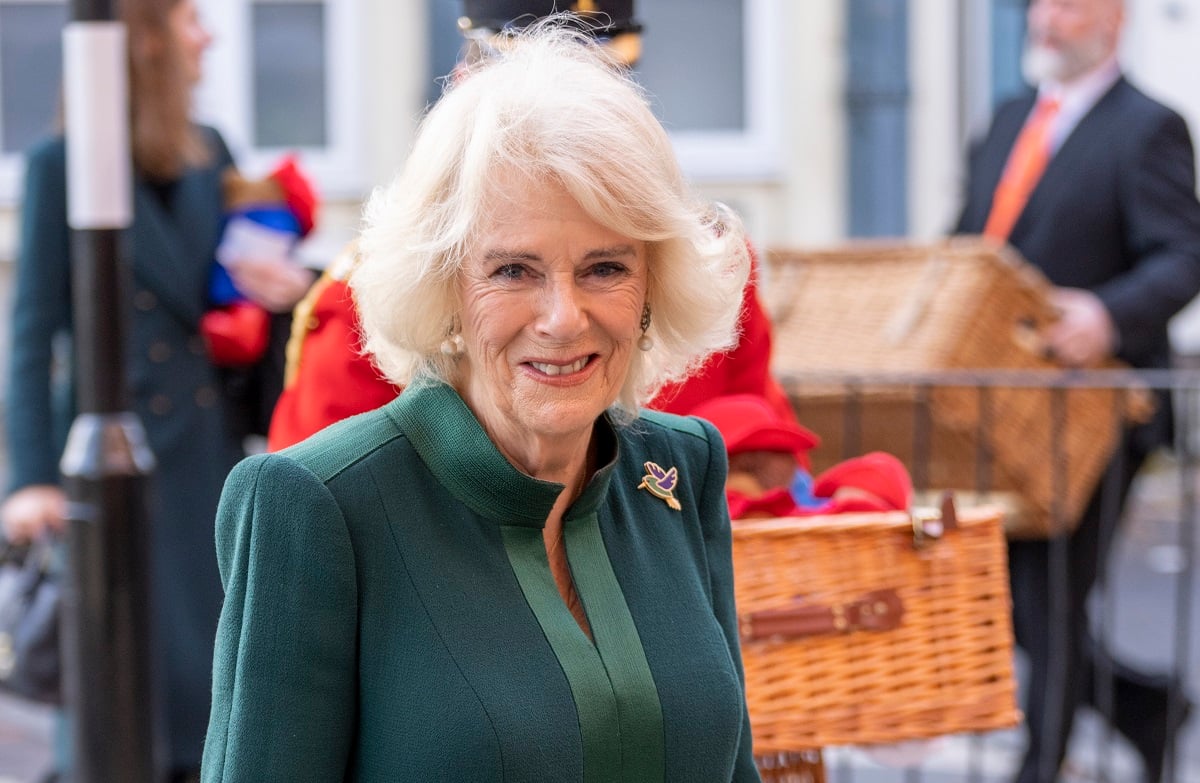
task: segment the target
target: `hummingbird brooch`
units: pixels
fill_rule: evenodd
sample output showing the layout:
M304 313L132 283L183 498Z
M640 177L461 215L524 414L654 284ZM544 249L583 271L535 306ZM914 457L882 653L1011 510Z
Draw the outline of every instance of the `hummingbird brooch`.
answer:
M680 501L673 495L678 479L678 473L675 467L665 470L654 462L648 461L643 464L647 472L637 489L646 489L654 496L664 501L671 508L675 510L681 510Z

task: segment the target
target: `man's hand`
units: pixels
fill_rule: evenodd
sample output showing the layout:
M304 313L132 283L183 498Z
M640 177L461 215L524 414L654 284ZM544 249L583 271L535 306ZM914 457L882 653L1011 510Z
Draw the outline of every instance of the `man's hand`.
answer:
M41 535L48 530L59 532L63 529L66 515L66 496L59 487L51 485L31 485L16 491L0 505L0 521L6 537L15 544L23 544Z
M1068 367L1093 367L1114 354L1117 343L1116 329L1110 314L1099 298L1093 292L1076 288L1056 288L1051 295L1050 302L1059 312L1060 318L1048 326L1045 336L1047 351L1051 358Z

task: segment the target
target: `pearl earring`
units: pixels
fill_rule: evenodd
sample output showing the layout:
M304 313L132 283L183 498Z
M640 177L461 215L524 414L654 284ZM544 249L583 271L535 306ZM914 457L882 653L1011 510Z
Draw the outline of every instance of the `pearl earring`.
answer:
M642 331L642 336L637 340L637 345L640 350L644 352L650 351L654 345L653 339L646 334L651 322L651 312L649 304L647 302L644 307L639 325Z
M448 329L447 336L440 345L440 350L442 354L449 356L459 356L465 352L465 342L460 332L460 325L456 316L452 321L450 328Z

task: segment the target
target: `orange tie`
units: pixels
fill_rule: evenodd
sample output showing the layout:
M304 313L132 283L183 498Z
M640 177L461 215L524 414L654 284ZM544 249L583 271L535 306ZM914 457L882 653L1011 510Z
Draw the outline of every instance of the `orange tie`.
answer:
M1051 156L1050 132L1059 110L1059 100L1052 98L1043 98L1037 104L1034 111L1023 127L1012 149L1002 176L995 190L992 207L983 232L984 236L1003 242L1007 239L1015 223L1043 172Z

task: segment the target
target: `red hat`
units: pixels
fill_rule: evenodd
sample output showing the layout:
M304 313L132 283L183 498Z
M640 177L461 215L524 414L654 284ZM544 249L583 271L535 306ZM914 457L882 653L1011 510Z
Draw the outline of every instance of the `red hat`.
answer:
M813 496L831 498L837 490L843 487L852 487L864 490L880 498L892 509L900 510L907 509L911 502L912 494L911 479L907 470L897 458L884 452L870 452L870 453L838 463L815 478L812 489Z
M284 157L280 163L267 177L278 184L283 192L286 203L299 225L301 237L307 236L314 226L319 205L319 197L313 183L299 167L295 156L289 155Z
M768 451L792 453L801 458L821 441L816 434L799 425L783 420L772 406L763 396L754 394L737 394L717 397L694 408L688 413L709 421L719 430L725 441L727 451L730 455L750 451Z

